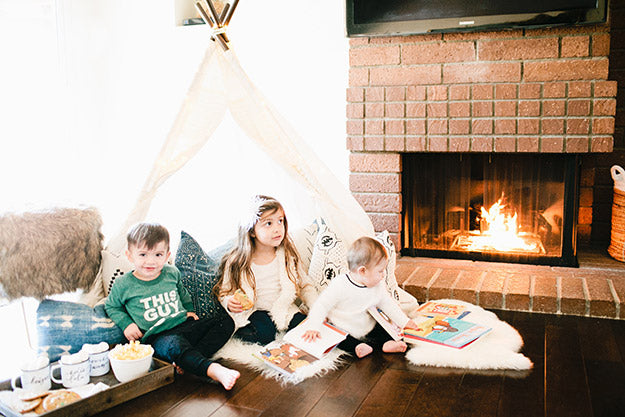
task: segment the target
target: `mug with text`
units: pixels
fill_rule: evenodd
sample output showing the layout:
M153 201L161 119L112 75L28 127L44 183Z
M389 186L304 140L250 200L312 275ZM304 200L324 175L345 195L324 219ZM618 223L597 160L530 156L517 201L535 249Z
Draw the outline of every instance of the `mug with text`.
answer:
M50 369L48 358L45 356L45 360L41 358L34 362L25 364L21 366L21 374L15 377L10 381L13 389L17 389L17 379L21 379L21 387L26 391L37 393L46 391L51 388Z
M62 356L58 364L52 366L51 371L51 377L54 382L61 384L66 388L72 388L88 384L90 380L90 366L89 355L85 352L79 352L72 355L66 355ZM54 372L56 369L60 369L61 378L60 380L55 377Z

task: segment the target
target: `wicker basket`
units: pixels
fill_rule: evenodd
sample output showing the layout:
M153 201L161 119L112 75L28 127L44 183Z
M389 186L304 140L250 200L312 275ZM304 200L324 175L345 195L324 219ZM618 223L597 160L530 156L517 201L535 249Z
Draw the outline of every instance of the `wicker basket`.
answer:
M625 191L615 188L614 189L614 193L612 209L611 234L611 240L608 252L612 257L621 262L625 262Z

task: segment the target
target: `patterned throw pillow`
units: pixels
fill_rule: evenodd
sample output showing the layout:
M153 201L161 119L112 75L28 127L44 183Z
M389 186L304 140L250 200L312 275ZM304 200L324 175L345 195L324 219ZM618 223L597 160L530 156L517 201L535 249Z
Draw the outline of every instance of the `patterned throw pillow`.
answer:
M318 223L315 221L305 227L297 229L293 231L289 230L289 234L299 254L303 271L308 271L309 269L313 251L316 240L319 227Z
M391 239L388 231L384 231L377 234L375 238L382 243L386 250L389 257L389 261L387 265L385 281L387 289L391 295L395 300L400 301L399 290L398 292L399 287L397 283L395 274L396 260L396 250L394 244Z
M108 296L116 278L125 274L133 270L134 267L127 258L125 254L116 255L106 250L101 251L102 259L102 263L100 273L105 297Z
M315 284L318 292L322 291L328 284L330 280L339 275L348 271L345 242L332 231L322 219L318 221L319 227L316 240L314 245L308 273L309 276Z
M103 303L92 308L85 304L45 299L38 305L37 316L38 351L48 353L50 361L57 361L63 353L77 353L85 343L97 344L103 341L112 344L122 343L126 341L122 331L106 314Z
M178 247L175 259L175 265L180 271L183 284L192 297L195 308L195 313L201 318L210 318L219 319L227 315L227 313L213 292L213 288L219 279L218 272L219 265L222 258L232 246L233 242L229 242L207 253L201 247L190 235L182 230L180 243Z

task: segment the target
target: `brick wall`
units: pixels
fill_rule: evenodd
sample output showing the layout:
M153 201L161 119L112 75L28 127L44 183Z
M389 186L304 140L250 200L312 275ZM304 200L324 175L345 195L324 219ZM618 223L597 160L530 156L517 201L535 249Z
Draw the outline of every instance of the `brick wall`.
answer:
M388 37L350 38L350 65L347 95L347 147L350 151L350 189L372 218L376 230L390 230L398 245L401 231L401 154L405 152L471 152L578 153L583 155L578 233L579 244L590 243L593 238L607 242L610 233L601 224L609 224L610 213L604 208L611 205L611 196L605 189L607 181L597 179L611 166L614 144L617 84L610 75L613 71L610 53L611 33L610 24L552 29L515 30ZM601 222L593 212L595 203L600 207Z

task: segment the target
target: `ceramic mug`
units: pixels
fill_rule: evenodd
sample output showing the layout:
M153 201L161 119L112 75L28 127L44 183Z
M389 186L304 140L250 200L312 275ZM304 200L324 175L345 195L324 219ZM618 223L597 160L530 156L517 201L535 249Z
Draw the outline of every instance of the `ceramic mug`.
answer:
M108 355L108 349L101 352L89 353L90 371L90 376L100 376L106 374L110 371L110 365Z
M50 377L51 373L49 364L46 365L37 369L21 369L21 375L14 377L11 381L12 388L17 390L17 379L21 378L21 386L23 390L35 393L46 391L51 388L51 381Z
M88 384L90 380L90 362L89 358L77 363L65 363L61 360L58 364L52 366L51 371L51 377L54 382L61 384L66 388L72 388ZM60 380L54 377L54 371L60 368L61 378Z

